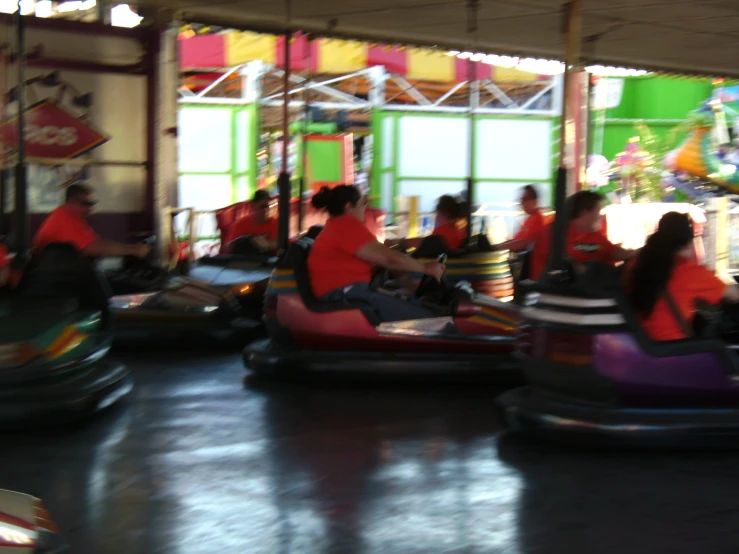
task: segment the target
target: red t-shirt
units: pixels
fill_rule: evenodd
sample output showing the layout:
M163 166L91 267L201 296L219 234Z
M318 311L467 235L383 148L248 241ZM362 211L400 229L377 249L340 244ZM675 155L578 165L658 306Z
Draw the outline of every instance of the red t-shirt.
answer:
M10 257L9 252L7 248L4 244L0 243L0 268L7 268L10 263Z
M514 240L521 240L527 242L529 246L535 241L538 234L539 234L546 224L544 216L538 208L533 214L527 216L518 233L514 236Z
M370 283L373 268L371 264L356 257L357 250L371 242L376 241L375 237L367 228L364 223L352 215L347 214L337 217L330 218L326 223L322 231L315 240L310 252L307 263L313 290L315 296L320 297L331 291L356 283Z
M716 304L723 298L727 285L716 276L713 271L691 260L678 255L678 260L668 283L667 288L685 321L690 324L695 310L695 304L697 300L703 300L711 304ZM665 299L661 298L657 302L651 315L642 322L645 331L653 339L659 341L677 340L687 338Z
M252 214L240 218L235 221L230 228L225 242L227 243L246 235L261 236L265 236L269 240L277 240L278 236L278 222L276 218L268 219L266 223L257 223L254 219Z
M72 208L62 205L50 213L38 230L33 240L33 249L39 251L49 244L54 243L72 243L77 250L81 251L98 239L98 235L92 228L84 216L75 212Z
M567 233L565 248L565 254L570 260L580 263L585 263L593 261L609 262L613 260L613 255L619 247L609 241L601 231L579 232L575 229L574 225L570 224ZM538 280L548 263L551 253L551 246L553 223L549 223L539 232L535 239L535 245L531 254L529 279Z
M448 222L435 228L431 234L433 236L441 236L447 248L451 250L456 250L462 247L466 239L466 227L459 227L456 222Z

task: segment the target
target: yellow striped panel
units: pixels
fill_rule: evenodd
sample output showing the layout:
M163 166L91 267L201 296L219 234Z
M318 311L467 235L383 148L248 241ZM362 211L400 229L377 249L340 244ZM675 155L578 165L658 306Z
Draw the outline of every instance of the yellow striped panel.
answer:
M540 75L514 68L510 68L495 66L493 68L492 77L494 81L501 82L535 82L540 80Z
M475 316L470 319L470 321L480 324L497 328L508 331L516 331L518 327L505 324L501 322L494 321L483 317Z
M487 279L499 277L500 278L505 278L511 276L511 272L508 267L498 268L486 268L482 267L478 268L459 268L447 267L446 274L451 275L476 275L483 276Z
M455 80L455 56L449 56L442 52L419 49L411 49L408 51L407 72L407 78L412 79L429 80L443 82L450 82Z
M262 34L251 32L239 32L233 31L225 34L225 56L226 66L233 66L255 60L260 60L273 65L276 63L277 50L277 37L273 35Z
M483 313L506 321L510 323L515 326L518 324L518 320L513 316L494 310L487 308L483 308Z
M283 281L279 281L271 280L268 288L277 289L292 289L297 287L297 284L295 280L288 281L288 280Z
M330 73L334 74L355 72L366 68L368 46L363 42L323 39L318 42L318 73Z

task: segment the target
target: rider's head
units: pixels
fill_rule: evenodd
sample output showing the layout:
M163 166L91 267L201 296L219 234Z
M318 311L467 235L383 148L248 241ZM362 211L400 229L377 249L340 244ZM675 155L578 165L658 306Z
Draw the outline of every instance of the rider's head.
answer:
M315 208L327 210L330 216L335 217L347 214L353 215L363 222L365 209L367 205L366 198L362 196L358 188L353 185L340 185L333 188L324 187L312 197L312 203Z
M523 187L520 200L521 206L524 212L528 215L535 213L538 208L538 192L532 184L530 184Z
M692 221L689 215L676 212L669 212L662 216L656 232L648 238L644 246L639 253L631 273L631 284L629 296L636 310L644 317L648 317L652 312L659 298L663 293L672 273L677 255L690 257L692 253L694 233Z
M600 228L601 220L601 211L603 207L603 200L601 196L593 191L581 190L576 193L568 199L568 203L570 211L569 216L570 221L574 224L577 230L581 232L589 232L596 231Z
M266 190L260 189L255 192L252 201L255 217L260 223L265 223L269 217L269 213L271 198L269 194Z
M436 210L437 221L441 224L457 221L464 216L463 210L463 205L455 198L449 195L443 195L438 200Z
M81 215L85 217L89 216L93 207L97 202L92 198L93 192L91 188L82 184L73 184L67 187L65 195L65 205L72 209Z

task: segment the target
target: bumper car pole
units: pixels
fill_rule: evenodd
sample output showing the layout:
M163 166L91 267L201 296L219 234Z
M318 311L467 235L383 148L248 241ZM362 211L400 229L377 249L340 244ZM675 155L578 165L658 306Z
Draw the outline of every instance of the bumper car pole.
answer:
M304 211L303 196L305 192L307 180L307 142L308 130L310 119L310 106L309 102L310 98L311 74L311 59L312 35L308 35L306 43L305 56L304 60L307 73L307 80L303 83L304 89L304 106L303 125L301 141L301 173L299 181L298 208L298 234L303 231Z
M479 102L479 95L474 87L477 80L476 69L477 62L473 62L472 58L468 58L467 65L469 88L469 145L468 176L466 180L466 200L467 204L466 217L467 222L466 231L466 243L469 244L472 236L472 211L475 164L475 127L474 114ZM477 17L479 6L479 0L468 0L468 13L467 30L471 45L470 52L476 52Z
M278 249L283 251L288 248L290 224L289 220L290 216L291 184L288 162L289 126L289 96L291 67L290 62L291 41L292 33L288 26L290 19L290 0L286 0L285 5L287 17L285 34L283 88L284 86L283 105L283 128L282 161L282 170L278 178Z
M581 34L582 0L570 0L565 6L566 54L563 81L563 97L560 130L559 166L556 177L555 186L555 221L553 226L552 253L549 266L543 278L551 283L558 282L567 276L565 271L566 267L564 257L565 238L568 215L565 208L567 189L568 167L567 136L568 99L570 92L569 76L579 63Z
M27 182L25 139L24 134L25 124L26 94L25 69L27 57L25 23L25 17L21 14L20 1L16 17L17 29L17 48L18 80L17 151L17 157L15 169L15 217L14 226L16 258L17 263L22 263L27 259L29 244L29 228L27 202Z

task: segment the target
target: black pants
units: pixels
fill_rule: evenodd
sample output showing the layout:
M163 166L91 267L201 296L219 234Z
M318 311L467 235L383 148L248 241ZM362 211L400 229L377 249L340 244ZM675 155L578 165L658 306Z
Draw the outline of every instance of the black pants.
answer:
M333 301L346 301L359 300L367 303L375 309L382 321L388 322L430 318L436 315L434 311L421 305L418 301L401 298L394 295L371 290L368 283L358 283L334 290L321 297L322 300Z

